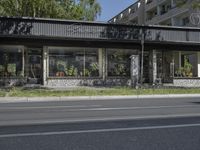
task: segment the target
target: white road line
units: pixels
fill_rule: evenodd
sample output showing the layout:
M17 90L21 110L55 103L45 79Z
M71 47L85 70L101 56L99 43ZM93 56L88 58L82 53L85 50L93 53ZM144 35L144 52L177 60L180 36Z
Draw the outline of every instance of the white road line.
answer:
M0 138L9 138L20 137L37 136L44 136L59 135L76 134L93 133L111 132L115 132L128 131L145 130L149 130L164 129L182 128L193 127L199 127L200 125L200 124L181 124L179 125L171 125L159 126L155 126L139 127L125 128L121 128L105 129L88 130L66 131L50 132L31 133L24 133L12 134L8 134L0 135Z
M102 111L117 110L128 110L143 109L153 109L168 108L179 108L194 107L198 107L196 108L200 107L196 105L174 105L172 106L155 106L139 107L109 107L93 108L89 108L73 109L68 110L71 111Z
M145 109L153 109L170 108L178 108L195 107L200 107L199 105L175 105L169 106L171 105L159 106L154 106L138 107L102 107L102 105L73 105L71 106L45 106L29 107L4 107L0 108L0 112L2 110L20 110L37 109L48 109L65 108L69 108L68 110L66 109L66 111L101 111L118 110L128 110Z
M44 106L30 107L4 107L0 108L0 112L2 110L19 110L24 109L22 110L27 109L48 109L63 108L78 108L93 107L102 107L102 105L73 105L71 106Z

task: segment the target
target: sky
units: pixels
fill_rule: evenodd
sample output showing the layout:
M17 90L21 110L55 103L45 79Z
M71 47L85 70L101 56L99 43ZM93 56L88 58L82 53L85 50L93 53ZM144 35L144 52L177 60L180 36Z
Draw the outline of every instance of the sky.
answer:
M100 17L98 17L97 21L107 21L109 20L116 15L129 6L135 2L135 0L97 0L100 4L102 8L102 12Z

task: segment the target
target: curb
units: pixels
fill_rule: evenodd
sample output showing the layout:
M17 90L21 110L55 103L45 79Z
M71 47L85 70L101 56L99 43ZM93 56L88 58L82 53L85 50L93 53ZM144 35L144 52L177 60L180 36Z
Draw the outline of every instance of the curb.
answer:
M32 102L51 102L56 101L54 102L63 101L74 101L91 100L113 100L130 99L135 99L133 100L142 99L159 98L195 98L199 97L200 99L200 94L172 94L170 95L145 95L127 96L78 96L60 97L0 97L0 103L8 103Z

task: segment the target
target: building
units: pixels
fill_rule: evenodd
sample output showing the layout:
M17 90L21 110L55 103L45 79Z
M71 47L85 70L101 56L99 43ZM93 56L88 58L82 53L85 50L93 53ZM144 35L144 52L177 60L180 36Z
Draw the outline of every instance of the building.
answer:
M111 20L108 21L112 23L129 24L150 25L154 25L175 26L188 26L192 27L195 26L199 26L200 28L199 24L196 24L195 21L200 21L200 15L198 10L194 8L190 2L190 1L186 0L182 0L182 3L180 7L180 0L139 0L111 19ZM193 18L196 16L197 14L197 18ZM191 23L191 19L193 20Z
M154 84L161 83L170 83L179 86L200 86L200 28L177 27L155 26L122 25L118 24L89 22L72 21L51 19L33 18L0 17L0 84L22 85L28 83L33 84L41 84L47 86L74 86L85 85L89 86L100 85L106 85L110 86L117 85L126 85L137 84L137 82Z

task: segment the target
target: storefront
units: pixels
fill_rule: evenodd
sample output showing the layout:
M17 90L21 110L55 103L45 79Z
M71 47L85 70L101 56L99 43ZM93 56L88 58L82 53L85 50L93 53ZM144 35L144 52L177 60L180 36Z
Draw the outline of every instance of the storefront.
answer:
M1 17L0 22L0 84L4 85L8 84L13 85L36 84L41 84L47 86L112 86L116 85L119 86L126 85L131 86L133 81L133 69L131 65L135 65L132 61L132 56L136 56L139 58L135 70L139 75L139 81L137 78L137 84L149 83L150 84L159 84L168 83L180 86L200 86L200 53L199 49L200 43L200 29L167 27L160 27L121 25L108 24L104 23L84 22L75 22L63 20L20 18L9 18Z

